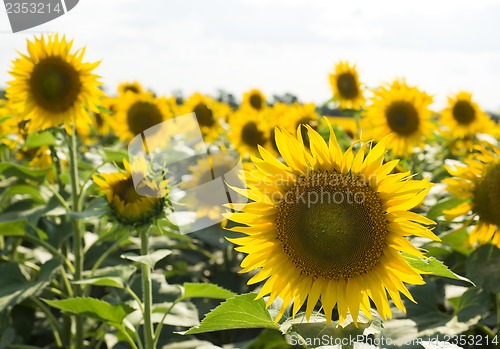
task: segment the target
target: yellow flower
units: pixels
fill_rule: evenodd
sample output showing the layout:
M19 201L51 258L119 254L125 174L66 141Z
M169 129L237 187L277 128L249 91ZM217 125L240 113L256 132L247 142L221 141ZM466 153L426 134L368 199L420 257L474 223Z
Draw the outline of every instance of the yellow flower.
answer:
M259 90L257 89L253 89L249 91L244 93L243 98L243 102L241 106L243 108L247 108L247 107L257 111L261 111L267 107L267 103L265 95Z
M443 111L440 120L441 124L447 127L447 133L454 138L462 138L476 135L477 133L488 132L494 127L494 123L489 118L472 99L472 94L462 91L454 96L448 97L448 106Z
M126 225L140 225L151 223L153 219L162 213L167 193L166 181L158 182L147 177L146 174L146 163L144 158L136 158L132 163L133 167L124 159L125 171L121 171L110 173L103 173L93 176L94 182L98 185L99 189L105 196L114 217L120 222ZM144 196L137 192L133 179L141 179L137 186L141 192L147 192L150 196Z
M209 97L196 92L186 100L180 109L182 114L195 113L197 121L199 125L205 141L212 141L218 138L223 130L220 123L221 119L226 120L229 109L224 107L224 105Z
M392 133L394 137L388 146L393 152L394 156L399 156L411 153L414 147L423 144L423 140L429 137L433 129L433 125L430 119L432 114L428 107L433 101L432 97L414 87L410 87L403 81L396 80L392 84L382 86L374 92L372 103L368 108L362 124L364 138L379 140Z
M319 298L329 324L336 305L342 322L350 311L356 325L360 309L370 319L370 298L384 319L392 316L387 293L399 309L405 311L399 292L414 301L404 283L423 284L422 273L409 265L400 252L423 256L405 237L413 235L439 240L432 232L420 224L430 225L434 222L409 210L419 204L427 194L432 184L425 180L412 180L410 173L390 174L397 164L397 160L383 164L387 137L366 154L363 145L356 154L351 147L343 154L329 124L330 138L328 143L309 126L310 150L305 147L299 129L296 138L281 129L276 130L277 145L286 164L281 163L263 148L259 148L261 158L252 157L257 170L244 172L248 189L234 189L254 202L244 205L227 205L240 213L227 213L226 218L243 225L229 229L247 236L228 240L240 246L235 249L248 255L241 262L242 272L258 271L249 281L249 285L266 280L258 295L259 298L269 294L268 306L279 296L284 302L275 321L280 319L286 308L293 302L292 315L296 313L306 303L306 316L309 320Z
M495 146L490 145L488 148L484 147L480 148L478 153L470 154L465 161L466 166L456 166L454 169L449 166L445 166L447 170L453 177L442 181L448 185L448 191L458 198L466 200L451 210L442 211L451 219L471 213L473 219L478 219L476 224L468 237L471 244L483 244L491 242L500 248L500 197L498 193L500 192L500 150Z
M131 93L140 94L145 92L142 86L139 82L135 81L131 81L133 82L124 82L119 84L117 89L118 95L122 95L129 92Z
M175 101L171 98L155 97L149 93L138 94L128 93L118 98L115 105L116 111L115 121L111 123L117 136L124 141L129 141L154 126L159 125L155 128L150 130L146 136L149 145L154 147L155 143L164 142L163 128L168 126L163 125L162 123L172 118L174 114Z
M45 37L35 38L33 42L27 41L28 56L23 54L13 62L13 68L10 73L15 79L9 82L9 86L6 91L12 106L24 120L30 120L29 127L29 132L42 130L64 124L67 128L71 123L75 123L81 127L88 127L90 119L86 109L97 111L95 104L98 98L103 93L99 89L98 76L92 73L99 63L83 63L85 48L72 53L72 41L67 42L65 38L59 39L58 34Z
M340 108L347 109L359 109L363 108L365 101L361 87L357 70L355 65L351 65L347 62L340 61L335 67L335 72L329 75L329 80L333 93L334 99L338 101Z
M268 145L268 130L267 123L265 119L265 114L261 113L245 108L246 109L241 109L230 118L229 122L230 128L229 139L237 151L244 157L250 154L258 154L258 145L265 147Z

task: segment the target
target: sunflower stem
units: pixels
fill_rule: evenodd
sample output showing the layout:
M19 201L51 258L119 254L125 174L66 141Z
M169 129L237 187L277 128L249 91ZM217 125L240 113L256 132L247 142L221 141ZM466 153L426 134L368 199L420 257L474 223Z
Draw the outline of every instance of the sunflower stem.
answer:
M155 349L153 332L152 315L152 297L151 274L151 267L145 263L141 263L141 267L143 306L144 329L144 333L145 349ZM149 229L145 229L140 231L141 245L141 255L146 256L149 251Z
M73 212L80 212L81 210L79 203L79 185L77 147L77 139L75 126L72 123L69 145L69 158L71 186L72 208ZM74 274L73 277L75 281L81 280L83 269L83 253L82 240L81 223L79 219L75 217L72 218L74 231L73 238L74 270ZM82 316L77 315L75 318L75 340L74 344L76 349L84 349L84 320ZM82 287L78 284L74 284L74 293L75 297L82 296Z
M496 293L496 302L497 320L497 334L500 334L500 292L498 293Z

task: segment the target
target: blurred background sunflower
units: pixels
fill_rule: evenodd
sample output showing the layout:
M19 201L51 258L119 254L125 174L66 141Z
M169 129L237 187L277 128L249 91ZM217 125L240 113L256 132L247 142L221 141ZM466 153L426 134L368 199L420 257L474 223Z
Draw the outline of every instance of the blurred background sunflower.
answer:
M363 134L364 139L374 139L378 141L390 134L395 135L387 148L392 149L394 156L409 155L416 146L422 146L425 139L428 139L431 135L434 125L431 121L432 112L429 108L433 101L431 96L415 87L408 86L406 82L402 80L396 80L390 84L385 84L373 91L374 95L364 117L362 124Z
M356 67L356 65L352 65L347 62L340 61L342 62L337 63L334 69L334 73L329 74L329 79L333 94L334 100L338 102L341 109L362 109L365 102L361 85Z
M491 242L500 248L500 232L499 234L500 220L500 149L492 145L488 146L484 146L474 153L469 155L465 161L465 165L460 166L446 166L447 171L454 177L445 179L444 178L443 183L447 184L447 190L453 195L459 199L463 200L462 203L451 209L442 211L451 219L466 215L469 219L465 226L475 223L469 235L469 241L472 245L477 244L485 244Z

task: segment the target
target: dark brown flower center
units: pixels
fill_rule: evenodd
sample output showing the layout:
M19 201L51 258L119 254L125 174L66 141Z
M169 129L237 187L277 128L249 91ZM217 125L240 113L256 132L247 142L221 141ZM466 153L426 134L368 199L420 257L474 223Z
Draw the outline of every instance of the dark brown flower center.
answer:
M82 86L79 73L71 64L58 57L48 57L43 59L34 66L29 82L30 92L37 105L46 110L53 113L62 113L67 111L73 107L81 91Z
M339 92L342 98L347 99L354 99L358 97L359 93L359 88L356 79L354 75L350 73L341 73L337 78L336 84Z
M115 184L114 188L114 192L123 202L128 204L133 203L139 200L142 196L138 194L134 186L133 180L130 176L130 178L126 179Z
M241 131L241 138L243 143L253 148L257 148L257 145L261 145L265 144L266 139L263 131L259 129L256 123L252 121L244 125Z
M259 94L255 93L251 95L249 99L250 104L254 109L258 110L262 109L263 105L263 100L261 96Z
M474 108L469 102L461 100L460 100L455 103L452 112L454 118L459 124L463 125L467 125L474 121L474 120L476 116L476 112Z
M137 135L154 126L162 122L163 120L163 116L159 108L155 104L148 102L139 101L131 105L127 112L127 122L129 130L132 134Z
M280 204L276 220L277 228L277 238L281 242L284 251L302 274L315 278L334 279L347 279L367 272L377 265L386 243L387 223L381 200L371 187L359 179L333 172L311 174L298 180L296 184L288 190Z
M197 120L200 125L209 127L214 125L215 121L215 119L212 110L205 105L207 104L202 103L198 103L193 109L193 111L196 115Z
M474 209L482 220L488 223L500 226L500 163L494 165L488 169L485 176L478 184L475 189L473 202L474 206Z
M420 122L418 112L412 103L404 101L397 101L388 106L385 112L388 124L392 131L400 135L405 136L409 136L416 132L419 128L419 124Z

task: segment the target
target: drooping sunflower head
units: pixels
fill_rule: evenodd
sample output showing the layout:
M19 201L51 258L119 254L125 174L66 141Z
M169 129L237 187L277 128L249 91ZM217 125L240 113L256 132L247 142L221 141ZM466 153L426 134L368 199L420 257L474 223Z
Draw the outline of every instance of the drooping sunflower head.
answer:
M93 176L93 180L104 195L109 205L112 215L121 223L127 225L141 225L151 223L154 218L159 216L162 212L165 204L165 198L168 193L166 181L158 181L148 178L146 174L146 163L144 158L138 158L133 161L131 166L128 161L124 160L125 171L119 171L111 173L103 173ZM134 177L142 180L136 185L134 185ZM149 194L146 196L141 194L143 193Z
M432 113L429 107L433 100L432 97L416 88L408 86L406 82L398 80L389 85L383 85L379 89L374 91L374 96L371 104L368 108L362 124L365 139L371 139L380 140L388 134L393 134L393 140L390 145L394 155L399 156L405 154L411 153L414 147L422 144L424 139L429 137L433 129L433 125L430 120Z
M130 82L124 82L119 84L117 90L119 96L128 93L140 94L145 92L144 89L141 84L137 81L132 81Z
M242 108L248 107L259 112L267 107L267 103L265 95L259 90L257 89L253 89L243 94L243 99Z
M449 166L445 166L447 170L453 177L442 181L448 185L448 191L459 199L463 199L465 201L454 208L443 212L451 219L468 214L478 218L477 222L469 236L469 242L472 244L483 244L491 242L500 247L500 150L495 146L491 146L480 148L478 152L469 155L465 162L466 166L457 166L453 168Z
M23 55L13 62L13 68L10 74L15 78L8 83L7 96L13 107L23 119L30 120L29 132L42 130L63 124L67 126L71 123L90 125L90 119L86 110L96 110L95 104L98 98L102 93L99 87L98 75L93 74L93 70L98 66L99 62L93 63L84 63L83 59L85 48L72 52L72 41L68 42L65 37L60 38L57 34L37 38L27 43L28 55Z
M447 133L453 136L453 138L461 138L473 136L478 133L490 131L493 123L472 98L472 94L467 92L462 91L455 95L448 97L448 105L441 114L440 123L447 128Z
M351 65L347 62L340 61L335 67L334 73L330 74L329 77L330 84L333 92L334 98L340 103L340 108L349 109L361 109L364 105L365 100L363 94L357 70L355 65Z
M152 145L156 142L163 142L162 138L163 122L173 118L174 100L161 97L155 97L149 93L137 94L130 93L122 96L116 102L116 121L111 123L117 136L122 140L129 141L138 135L148 130L146 137L148 142Z
M230 127L229 139L237 151L244 157L249 155L258 153L258 146L266 146L269 140L268 135L268 127L265 119L261 113L256 113L247 109L242 109L232 116L229 123Z
M265 280L258 297L269 294L268 307L278 296L284 301L276 322L293 300L293 315L306 303L306 318L310 317L319 299L329 324L335 304L342 322L350 311L356 325L359 309L370 318L370 299L374 302L382 318L391 317L387 293L399 309L405 310L399 292L414 300L404 283L423 284L422 273L409 265L400 252L423 256L405 237L415 235L438 240L434 233L418 223L428 225L434 222L409 210L421 202L432 185L426 180L412 180L409 172L390 174L399 161L383 162L387 137L366 153L364 145L355 153L352 146L343 154L330 126L330 139L328 143L309 126L305 126L309 132L310 148L305 147L300 130L295 138L280 128L276 130L277 146L286 164L279 161L263 148L259 148L261 158L252 157L256 170L244 171L248 188L237 191L254 201L245 205L227 205L242 212L227 215L227 219L243 225L229 229L247 236L229 240L239 246L235 249L248 255L241 262L242 272L259 271L250 279L249 285Z

